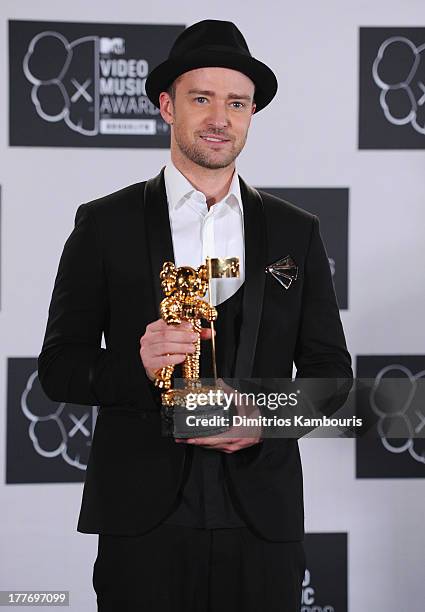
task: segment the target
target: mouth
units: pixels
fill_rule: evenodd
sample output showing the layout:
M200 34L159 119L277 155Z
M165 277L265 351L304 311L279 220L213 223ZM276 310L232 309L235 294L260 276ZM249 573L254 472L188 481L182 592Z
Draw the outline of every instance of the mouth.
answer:
M206 142L207 142L212 145L216 145L221 146L231 141L230 140L224 137L223 137L210 134L205 134L207 135L201 135L200 138Z

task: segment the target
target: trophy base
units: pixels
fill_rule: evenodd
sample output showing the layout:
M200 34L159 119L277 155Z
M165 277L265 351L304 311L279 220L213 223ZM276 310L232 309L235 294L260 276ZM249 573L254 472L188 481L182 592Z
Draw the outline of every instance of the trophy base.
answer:
M162 394L163 417L163 433L182 439L211 436L226 432L231 427L232 413L223 403L223 390L213 386L204 385L200 383L190 383L185 388L170 389Z

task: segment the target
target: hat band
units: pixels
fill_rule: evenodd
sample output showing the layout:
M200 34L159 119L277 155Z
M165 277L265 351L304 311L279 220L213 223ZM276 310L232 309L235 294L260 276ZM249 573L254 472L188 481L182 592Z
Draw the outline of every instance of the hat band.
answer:
M179 59L179 58L183 60L187 57L193 57L193 56L203 52L213 52L228 53L234 55L242 55L246 57L252 57L249 51L244 49L236 49L232 46L222 45L203 45L187 53L181 54L177 52L173 52L169 54L169 59Z

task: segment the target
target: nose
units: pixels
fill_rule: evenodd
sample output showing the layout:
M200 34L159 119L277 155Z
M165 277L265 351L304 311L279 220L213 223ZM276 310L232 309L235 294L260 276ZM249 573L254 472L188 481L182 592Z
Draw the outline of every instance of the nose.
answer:
M208 127L219 130L226 128L229 124L229 119L227 106L226 102L216 101L210 106L210 111L208 117Z

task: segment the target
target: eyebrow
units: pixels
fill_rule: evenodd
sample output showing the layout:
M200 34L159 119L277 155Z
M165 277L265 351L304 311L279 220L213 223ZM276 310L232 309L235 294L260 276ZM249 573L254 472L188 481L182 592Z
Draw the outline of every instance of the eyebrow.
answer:
M195 94L205 96L214 97L216 93L210 90L206 90L190 89L187 93L189 94L187 95ZM251 101L252 100L251 96L250 96L246 94L240 94L231 92L227 95L227 99L234 99Z

